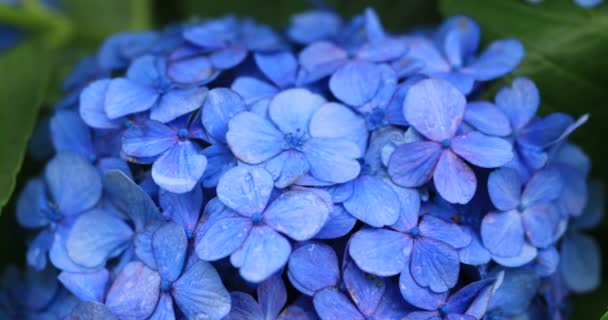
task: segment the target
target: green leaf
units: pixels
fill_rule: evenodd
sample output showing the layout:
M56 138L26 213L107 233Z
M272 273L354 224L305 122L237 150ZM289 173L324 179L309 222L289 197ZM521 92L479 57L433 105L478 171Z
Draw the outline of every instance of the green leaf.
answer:
M440 0L440 10L445 15L464 14L473 18L480 24L485 43L501 38L512 37L518 38L524 43L526 50L526 58L513 74L526 76L534 80L540 88L542 101L541 113L560 111L576 115L591 112L591 120L575 134L574 138L592 158L594 163L594 174L608 179L608 155L605 151L604 141L600 137L605 136L605 125L608 121L608 109L604 106L608 100L608 15L608 3L591 10L577 7L572 0L558 0L544 1L537 5L529 4L522 0ZM494 83L492 91L505 82Z
M608 312L606 312L602 317L600 320L608 320Z
M32 37L19 45L0 56L0 108L0 144L1 148L0 167L0 212L8 200L15 186L15 181L23 160L27 143L33 129L48 83L52 58L51 52L39 38Z

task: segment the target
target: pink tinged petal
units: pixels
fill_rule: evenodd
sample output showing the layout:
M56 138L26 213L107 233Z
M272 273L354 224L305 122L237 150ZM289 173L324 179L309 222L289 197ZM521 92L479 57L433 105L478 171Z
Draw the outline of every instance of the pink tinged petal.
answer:
M445 139L449 139L455 134L463 119L466 101L462 93L445 80L435 79L426 79L414 84L409 90L403 104L403 110L405 118L416 130L429 139L439 142Z
M601 282L601 253L600 248L594 239L587 235L580 233L574 233L565 237L561 249L561 258L560 271L567 287L576 292L588 292L596 288Z
M213 198L207 205L200 225L196 232L195 245L195 250L199 258L208 261L214 261L230 255L242 245L246 238L252 226L251 219L242 216L223 205L217 198Z
M373 315L376 311L387 290L387 283L384 279L377 276L365 273L356 266L354 262L351 261L343 267L343 279L348 292L351 298L361 313L366 316Z
M324 225L329 215L330 205L323 199L313 192L305 191L289 191L282 194L271 203L263 215L263 220L265 224L297 241L301 241L310 239L318 233Z
M173 306L173 300L170 294L166 293L160 294L160 296L153 314L147 320L175 320L175 312Z
M373 63L362 60L356 60L347 63L337 70L330 78L329 87L332 93L340 100L349 105L356 106L362 105L372 99L380 87L381 73L379 67Z
M226 134L228 130L228 122L238 113L246 110L246 105L242 98L235 92L226 88L215 88L208 93L202 106L202 112L201 121L207 133L214 139L225 144L226 140Z
M520 253L524 244L524 231L521 216L517 211L509 211L507 212L493 212L488 214L483 218L481 226L481 237L486 248L494 255L508 257L514 256Z
M388 167L388 172L394 182L399 185L406 187L417 187L423 185L431 179L436 166L439 160L441 154L441 147L438 143L427 141L423 141L405 144L400 146L394 151L389 160Z
M226 172L219 182L217 188L217 194L222 203L241 214L247 216L264 212L273 189L274 182L271 175L264 168L245 166L238 166Z
M440 293L436 293L426 288L420 286L412 277L410 270L406 269L400 274L399 281L399 288L404 299L413 306L426 310L436 310L445 303L448 297L448 292Z
M261 307L255 300L252 296L246 293L237 291L230 294L231 298L231 306L230 313L226 316L225 320L260 320L264 319L264 313Z
M150 110L150 119L165 123L173 120L177 118L200 108L209 90L205 87L192 87L194 88L182 89L173 89L164 94L160 99L158 104Z
M349 108L337 103L326 103L315 112L310 120L309 129L311 136L315 137L330 138L345 138L349 139L354 143L358 145L361 150L365 150L368 138L368 131L364 119Z
M361 151L357 145L345 139L325 138L312 138L304 144L304 152L310 165L310 171L314 178L324 181L336 183L343 183L351 180L358 176L361 168L359 163L356 159L361 156Z
M508 257L494 256L492 257L495 262L500 265L511 268L519 267L529 263L536 258L538 252L537 248L526 243L524 243L521 252L514 256Z
M154 121L148 121L141 125L134 125L128 128L122 135L122 150L127 156L136 157L152 157L157 156L164 152L173 146L178 142L177 133L176 131L160 122Z
M308 134L309 123L315 111L319 109L325 102L325 99L320 95L313 93L306 89L289 89L279 93L271 100L268 111L270 118L282 133L290 133L296 135L303 135Z
M560 220L560 213L556 206L550 203L539 203L526 208L522 215L522 220L526 235L531 244L539 248L546 248L554 242L554 236L557 231Z
M226 135L227 142L231 150L239 160L252 164L257 164L265 161L273 157L281 152L285 143L283 134L268 120L256 114L249 112L241 112L229 121L229 129Z
M182 272L187 252L188 241L182 227L175 223L169 222L158 229L154 234L152 238L152 248L158 271L162 278L171 282L175 281Z
M507 163L513 159L513 147L511 143L501 138L486 136L477 132L471 132L464 135L454 138L452 142L452 150L457 154L469 162L477 166L485 168L490 168L499 167Z
M120 127L120 122L109 118L106 113L105 106L106 93L111 80L107 79L103 79L93 82L84 88L80 95L79 104L79 113L84 122L91 127L99 129L115 129Z
M399 217L400 210L401 206L398 195L394 191L392 187L379 178L371 176L363 176L355 179L353 194L343 204L345 209L356 218L367 224L377 228L394 224Z
M434 184L439 194L447 201L453 203L466 204L472 199L475 193L477 184L477 180L474 171L452 152L446 149L442 154L438 162L433 175Z
M142 262L131 262L125 266L119 274L109 290L106 300L106 305L116 316L126 319L140 319L149 317L153 312L159 298L160 292L160 277L158 273L148 268Z
M276 275L259 284L257 289L257 293L259 301L266 319L276 319L279 313L285 305L287 300L287 293L285 285L280 276Z
M154 106L160 96L156 91L146 86L141 85L129 80L122 78L116 78L111 81L108 87L105 98L105 110L108 118L115 119L123 116L148 110Z
M482 81L486 81L494 79L509 73L519 65L524 56L524 47L518 40L512 39L494 41L481 55L465 68L463 68L462 72L472 75L478 80Z
M326 244L314 242L310 242L303 245L295 250L289 259L288 270L288 277L293 286L305 295L313 296L319 291L325 288L338 285L340 281L340 272L338 262L338 258L334 250Z
M522 204L527 205L531 205L537 202L549 202L558 198L561 194L563 185L563 181L559 170L555 169L545 169L536 173L528 182L522 194Z
M518 130L527 125L536 114L540 101L540 97L539 92L534 82L526 78L519 77L513 80L512 87L503 87L497 94L495 100L496 104L509 118L513 129Z
M523 183L521 176L515 169L507 168L502 168L492 172L488 179L488 192L493 204L497 209L505 211L511 210L516 208L520 201Z
M304 154L296 150L287 150L267 161L264 167L269 173L271 173L275 182L275 187L281 189L293 184L308 173L310 166Z
M339 319L360 320L365 320L365 318L349 300L341 292L334 288L328 288L321 291L314 296L313 301L315 309L320 318L324 320L335 320Z
M188 319L200 319L219 320L224 318L230 311L231 300L229 292L226 290L218 273L210 263L200 260L187 268L181 277L173 283L172 295L178 307Z
M424 287L428 287L431 291L439 293L445 292L457 284L460 268L460 260L457 251L447 244L427 237L422 237L421 239L414 241L410 266L410 271L413 277L418 284Z
M481 132L488 135L501 137L509 135L511 132L511 125L509 119L502 110L492 103L480 101L482 102L474 102L468 103L465 111L464 118L465 122L472 126Z
M108 270L104 268L97 271L80 273L63 271L59 274L58 279L65 287L67 289L79 299L85 301L90 301L103 302L108 281L110 277Z
M456 249L462 248L468 245L471 241L471 237L461 226L430 215L426 215L422 217L419 227L421 235L441 241L448 244Z
M260 282L266 279L285 265L291 252L291 247L288 241L282 236L267 226L256 226L251 229L248 237L240 248L232 254L230 260L233 266L240 269L240 274L245 280L253 282Z
M154 162L152 169L152 176L155 182L162 188L168 191L176 193L183 193L191 191L202 176L207 166L207 160L198 147L189 141L183 141L178 143L170 149Z
M385 229L362 229L353 235L350 241L349 251L350 255L359 268L367 272L381 276L392 276L400 273L406 266L407 258L410 254L412 247L412 240L403 233Z

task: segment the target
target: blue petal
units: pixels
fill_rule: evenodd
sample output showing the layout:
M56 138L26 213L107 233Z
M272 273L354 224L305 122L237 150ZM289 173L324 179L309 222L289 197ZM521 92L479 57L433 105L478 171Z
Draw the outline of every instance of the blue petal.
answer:
M298 59L302 68L310 74L307 77L309 83L334 73L339 68L347 61L348 57L346 52L332 43L324 41L320 41L312 44L303 49L300 53Z
M144 85L153 88L157 86L160 80L164 80L162 72L165 66L166 61L161 56L144 55L132 61L132 62L127 70L127 79L137 84Z
M331 39L337 35L342 25L342 20L337 14L331 11L319 10L310 10L294 15L290 19L290 25L287 31L287 33L290 39L301 44L308 44L317 41ZM319 28L319 26L323 26L323 28Z
M214 79L218 75L208 57L199 54L191 57L176 59L172 59L168 64L168 74L171 79L179 83L190 84L206 83Z
M110 83L106 92L105 105L105 110L108 118L115 119L127 115L148 110L156 103L160 95L154 90L146 86L141 85L129 80L122 78L115 78Z
M468 245L471 241L471 237L461 226L430 215L426 215L422 217L419 227L421 235L435 239L448 244L457 250Z
M202 115L201 117L202 123L207 133L214 139L225 144L226 140L226 133L228 130L228 123L231 118L241 111L246 111L245 101L235 92L226 88L215 88L209 92L202 106Z
M312 299L307 296L301 295L294 303L288 306L283 311L276 320L317 320L318 318L313 306Z
M368 274L359 269L351 260L343 268L343 280L347 290L351 298L354 302L361 313L366 316L374 314L383 298L387 289L387 283L383 278Z
M226 316L225 320L259 320L266 319L262 309L258 303L248 294L241 292L236 291L230 294L231 298L231 306L230 313Z
M48 260L47 255L53 246L55 236L54 231L49 228L45 228L40 231L28 244L26 256L27 265L37 270L43 270L47 265Z
M217 189L217 193L218 197L225 205L243 215L250 216L256 213L263 213L272 192L274 183L271 175L264 169L258 167L238 166L228 171L219 181Z
M304 154L296 150L286 150L267 162L264 167L268 172L272 174L276 188L284 188L296 182L301 178L308 173L310 166Z
M229 69L241 63L247 56L248 51L244 48L236 47L227 47L222 49L214 51L208 56L213 66L218 69Z
M365 151L368 139L368 133L365 120L350 109L338 103L326 103L315 112L310 121L309 128L311 136L315 137L330 138L344 138L348 139L359 146L360 150Z
M462 122L466 102L463 94L446 81L438 79L428 79L417 82L410 88L404 101L403 108L405 119L419 132L430 139L439 142L452 137Z
M263 220L265 224L297 241L301 241L309 239L316 235L324 225L329 215L330 205L313 192L305 191L289 191L282 194L269 205L263 216Z
M136 157L154 157L159 155L175 145L178 141L177 132L173 129L157 121L148 121L142 125L132 125L122 135L122 150L127 156Z
M62 214L67 215L74 215L91 208L99 201L102 191L101 179L95 168L87 161L82 157L69 153L60 153L49 161L45 169L45 179L54 203Z
M182 272L187 251L188 241L184 232L183 228L175 223L169 222L157 230L154 234L152 240L152 247L158 271L162 279L172 282L176 280Z
M345 139L327 138L311 138L304 144L304 152L310 165L310 171L314 178L324 181L336 183L343 183L351 180L358 176L361 169L358 161L354 160L361 156L361 151L357 145Z
M486 248L495 255L506 257L514 256L520 253L524 244L524 231L521 216L517 211L509 211L498 213L494 212L488 214L483 218L481 226L481 237Z
M150 119L165 123L198 109L204 101L208 91L207 87L192 87L194 88L180 89L173 89L162 95L157 105L150 110Z
M108 157L110 158L102 158L97 161L97 166L98 170L102 176L107 172L112 170L116 170L120 171L126 175L127 177L132 178L131 170L127 162L120 158L114 158Z
M404 300L402 295L400 294L398 286L392 283L393 282L388 282L384 295L380 301L378 306L374 313L374 317L378 319L403 319L412 309L411 305L407 303L403 303Z
M489 176L488 181L488 192L493 204L497 209L505 211L511 210L516 208L520 201L521 194L522 190L523 182L519 174L515 169L507 168L503 168L492 172Z
M593 238L581 233L573 233L565 237L560 250L561 256L560 272L565 281L566 285L575 292L587 292L596 288L601 283L601 259L600 248Z
M356 224L357 220L350 215L344 208L342 205L334 205L332 210L330 211L329 216L326 222L321 230L317 234L315 237L317 239L333 239L342 237L349 233L353 228Z
M417 187L422 185L430 180L441 155L441 147L438 143L425 141L409 143L400 146L395 150L390 158L388 165L388 172L394 182L399 185L406 187Z
M557 169L546 169L538 172L530 179L525 188L522 195L522 204L527 205L531 205L538 202L549 202L559 197L562 190L563 185L560 173Z
M119 128L120 124L118 121L112 120L106 115L105 106L106 93L111 80L107 79L103 79L94 82L84 88L80 95L79 106L79 112L81 117L86 124L94 128L101 129L114 129Z
M568 134L574 124L574 119L569 115L562 113L553 113L533 121L524 129L522 131L518 141L520 143L531 148L544 148L563 139L563 136Z
M153 314L147 320L175 320L175 314L173 306L173 300L170 294L166 293L162 293L160 296Z
M161 190L159 192L159 196L158 196L160 205L163 209L163 215L170 218L173 221L177 223L188 233L192 233L194 230L198 221L203 201L203 197L202 190L198 184L192 191L182 194L177 194Z
M223 205L217 198L213 198L206 206L203 218L196 233L195 244L195 249L198 256L203 260L212 261L225 257L231 254L239 248L249 233L252 225L251 220L242 216Z
M510 72L518 66L523 58L524 54L524 50L523 46L518 40L512 39L494 41L482 54L462 71L474 76L477 80L484 81L491 80L502 76Z
M166 222L158 220L160 221L148 224L144 229L137 232L133 241L134 253L138 259L142 261L146 266L154 270L157 270L156 258L152 247L152 240L155 233Z
M75 306L71 312L70 317L66 318L72 320L72 319L87 320L115 320L116 318L108 308L104 305L100 303L94 302L81 302L76 306Z
M287 300L287 292L284 284L280 276L276 275L258 285L257 292L259 302L262 307L263 313L267 319L276 319L279 313L284 306Z
M330 79L329 85L330 89L334 96L348 105L357 106L362 105L372 99L380 87L381 73L379 67L370 62L364 61L353 61L346 64L336 71Z
M539 248L544 248L550 245L553 241L555 232L558 228L558 225L560 221L560 215L559 211L555 205L548 203L538 203L527 208L522 214L522 219L526 234L531 244Z
M256 53L254 56L256 64L263 74L275 84L280 87L285 87L295 82L296 74L298 67L298 63L293 54L289 51L281 51L274 53Z
M89 268L101 266L111 257L124 250L133 234L133 230L121 219L100 209L96 209L83 214L76 220L68 236L66 246L69 255L72 260L78 264Z
M77 272L82 272L91 271L76 263L71 258L67 249L67 241L73 223L66 219L60 224L55 226L54 237L51 242L52 244L49 253L49 258L51 262L55 267L64 271Z
M364 320L366 319L349 300L336 288L328 288L321 291L313 297L313 302L317 313L321 319L341 319Z
M15 302L23 303L23 305L31 310L39 310L43 309L49 305L57 294L57 293L60 288L58 281L56 279L57 275L57 271L52 268L47 268L41 271L28 268L25 273L25 286L22 298L23 300ZM16 290L19 288L10 288Z
M555 247L552 246L548 248L539 251L536 260L535 258L534 268L538 275L542 277L547 277L552 275L557 269L559 264L560 258L559 253Z
M485 168L490 168L499 167L507 163L513 159L513 147L508 141L501 138L486 136L477 132L470 132L470 133L454 138L452 142L452 150L457 154L469 162L477 166Z
M48 200L46 194L44 182L39 178L35 178L28 181L18 197L16 211L16 218L18 223L25 228L38 228L47 225L50 221L47 215Z
M246 76L242 76L235 79L231 85L231 89L238 93L244 100L248 105L252 104L262 99L267 98L273 97L278 91L278 89L270 84L253 77Z
M281 132L288 134L292 134L295 136L308 135L309 123L315 111L319 109L325 102L324 98L305 89L290 89L281 92L274 97L270 103L268 111L271 119Z
M466 95L470 94L474 87L475 83L475 79L471 76L466 74L455 72L438 72L431 75L433 78L445 80L462 93Z
M490 102L472 102L467 104L464 116L464 119L467 123L483 133L489 135L502 137L511 134L511 125L509 120L502 110Z
M401 294L406 301L412 305L425 310L436 310L445 303L448 296L448 292L440 293L436 293L426 288L420 286L412 277L411 272L407 269L402 271L399 280L399 285Z
M238 159L251 164L257 164L267 160L278 154L283 150L284 140L283 134L269 121L256 114L249 112L241 112L230 120L229 125L229 129L226 135L226 139L231 150Z
M338 262L338 258L334 250L330 247L322 243L311 242L305 244L293 251L288 263L288 276L293 286L301 292L307 295L313 296L320 290L337 285L340 281L340 272Z
M398 197L392 187L379 178L371 176L363 176L358 178L354 182L354 190L352 195L343 204L345 209L356 218L369 225L378 228L385 226L394 224L399 217L401 205Z
M376 39L360 48L357 53L357 57L366 60L376 62L384 62L394 60L401 57L406 53L408 48L406 42L399 38L383 37L380 39Z
M438 293L444 292L456 285L458 279L460 268L460 261L457 251L450 246L442 242L426 237L424 237L419 240L414 241L411 260L410 269L412 276L418 284L431 290Z
M349 252L352 258L361 269L367 272L381 276L392 276L400 273L406 266L407 258L411 251L412 241L402 233L384 229L362 229L353 235L350 241Z
M447 36L449 36L452 32L456 31L458 41L459 41L460 55L465 58L473 55L477 51L480 40L480 29L478 24L470 18L465 16L456 15L445 20L439 27L437 31L437 43L444 43Z
M208 161L208 165L202 177L202 185L206 188L215 188L220 179L224 174L226 172L237 165L237 160L227 147L221 144L214 144L204 149L203 153L206 157Z
M496 96L495 100L496 104L510 119L513 130L518 130L524 127L532 120L536 113L540 102L540 98L538 90L534 82L526 78L519 77L513 80L512 87L505 87L500 90Z
M254 226L251 230L247 238L241 247L231 255L231 262L235 267L240 269L240 274L245 280L253 282L260 282L264 280L284 266L288 259L291 251L291 247L288 241L282 236L270 228L265 226Z
M477 184L477 180L473 171L457 156L452 152L446 149L441 155L434 172L433 176L434 184L439 194L447 201L453 203L466 204L471 200L475 193Z
M493 260L498 264L507 267L512 267L510 268L519 267L529 263L536 258L538 252L537 248L526 243L524 243L523 247L520 253L514 256L510 257L492 256Z
M516 315L524 313L528 308L537 292L540 282L539 278L530 270L521 268L517 269L504 269L504 278L501 284L496 291L490 301L490 310L495 309L502 311L507 315Z
M207 262L199 260L188 268L184 273L173 285L172 295L176 303L187 318L195 319L205 317L211 320L220 320L230 312L230 295L225 288L219 275L212 265Z
M121 318L146 318L152 314L159 298L160 292L160 276L155 272L146 267L142 262L131 262L120 272L109 290L106 300L107 307L117 316Z
M106 288L110 275L107 269L99 269L101 270L88 273L83 273L61 272L58 277L59 281L73 294L81 300L88 301L103 302Z
M461 262L465 264L471 265L478 266L486 264L490 261L491 257L488 251L481 242L479 236L470 228L463 228L471 237L471 241L469 245L459 250L459 254Z
M184 193L192 190L202 176L207 166L207 160L200 150L198 146L189 141L182 141L175 145L154 162L152 169L152 176L155 182L163 189L176 193Z
M452 68L444 58L442 54L434 44L432 41L424 37L418 37L410 40L409 43L409 49L406 55L409 59L422 62L422 69L420 73L428 75L435 73L448 71Z
M389 181L389 185L391 185L399 198L401 205L399 217L396 223L390 226L393 229L404 232L409 230L418 224L418 221L421 203L420 202L420 194L418 190L414 189L405 188L397 186Z

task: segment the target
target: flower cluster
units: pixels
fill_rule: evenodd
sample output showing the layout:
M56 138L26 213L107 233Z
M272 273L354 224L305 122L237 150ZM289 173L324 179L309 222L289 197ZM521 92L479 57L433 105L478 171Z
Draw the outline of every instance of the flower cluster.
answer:
M519 317L560 319L568 315L568 295L593 289L599 283L599 248L584 231L596 225L602 215L601 185L588 185L589 158L567 139L585 121L560 113L538 116L539 93L533 81L519 77L497 92L493 102L479 100L485 83L510 73L524 57L524 47L515 39L499 40L480 50L480 29L473 20L459 15L448 19L437 28L398 35L385 32L375 12L371 9L347 21L329 11L310 11L295 15L284 33L251 20L229 17L177 25L158 32L121 33L108 38L95 55L85 59L65 81L66 97L57 106L49 125L55 152L40 176L29 181L18 198L17 221L31 231L26 258L28 267L23 276L14 268L7 269L0 294L0 314L8 318L131 319L509 319Z

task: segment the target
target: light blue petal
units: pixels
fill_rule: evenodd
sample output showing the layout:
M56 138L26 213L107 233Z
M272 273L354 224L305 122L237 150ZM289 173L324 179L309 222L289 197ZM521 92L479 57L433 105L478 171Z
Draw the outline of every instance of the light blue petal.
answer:
M509 211L507 212L493 212L488 214L483 218L481 226L481 237L486 248L493 254L498 256L509 257L514 256L520 253L524 244L524 231L521 216L517 211Z
M561 256L560 272L567 286L575 292L588 292L596 288L601 283L601 259L600 248L593 238L581 233L573 233L565 237L560 250Z
M391 228L402 232L406 232L418 224L421 202L419 190L400 187L389 181L387 182L393 189L398 196L401 205L400 210L399 217L396 223L390 226Z
M289 51L281 51L274 53L256 53L254 57L256 64L263 74L275 84L280 87L285 87L295 82L296 74L298 67L298 63L294 55Z
M399 288L403 297L407 302L416 307L427 310L436 310L445 303L448 297L448 292L440 293L436 293L426 288L422 287L413 279L409 269L406 269L401 272L399 279Z
M269 205L263 216L263 220L265 224L297 241L301 241L310 239L318 233L324 225L329 215L330 205L323 199L313 192L305 191L289 191L282 194Z
M107 307L119 318L126 318L137 319L146 318L152 314L159 298L160 292L159 288L161 280L159 274L148 268L142 262L131 262L125 266L119 274L109 290L106 300Z
M154 90L148 87L123 78L114 78L108 86L105 98L105 111L109 119L115 119L127 115L145 111L151 108L156 104L160 95Z
M310 121L309 127L310 133L312 137L330 138L343 138L348 139L359 146L362 153L366 148L368 137L368 132L364 119L349 108L337 103L326 103L315 112Z
M200 108L207 95L208 89L205 87L191 87L193 88L179 89L173 89L162 95L157 105L152 108L150 112L150 119L165 123L169 122L181 116L189 113Z
M404 144L396 148L389 160L388 167L388 172L394 182L400 186L409 187L417 187L422 185L429 181L433 175L433 173L442 153L440 144L434 142L424 141L416 142Z
M539 251L536 260L535 258L534 268L538 275L542 277L547 277L552 275L557 269L559 264L560 258L560 254L554 246L549 247L549 248Z
M325 288L336 286L340 281L340 274L338 258L334 250L330 247L322 243L309 242L294 250L289 260L288 269L288 274L290 281L294 287L306 295L313 296L319 291Z
M431 291L439 293L445 292L457 284L460 268L460 261L457 251L450 246L442 242L426 237L421 238L421 239L414 241L410 266L410 271L413 277L418 284L424 287L428 287Z
M172 295L176 303L187 318L195 319L202 318L206 318L210 320L220 320L230 312L230 294L225 288L219 275L212 265L207 262L199 260L187 269L184 273L173 285Z
M107 269L100 269L99 271L95 271L88 273L83 273L61 272L58 276L58 280L73 294L81 300L88 301L102 302L105 296L105 292L110 275Z
M464 135L454 138L452 142L452 150L457 154L469 162L477 166L485 168L492 168L499 167L507 163L513 159L513 147L510 142L501 138L486 136L477 132L471 132Z
M241 214L247 216L264 212L273 189L274 182L269 172L262 168L247 166L238 166L231 169L220 179L217 189L217 194L222 203Z
M465 264L477 266L482 265L488 263L491 259L490 253L488 251L483 245L478 235L471 228L465 227L464 231L468 233L471 238L471 241L468 246L465 247L458 250L461 262Z
M505 211L511 210L516 208L520 201L523 183L522 179L518 172L514 169L508 168L503 168L492 172L489 176L488 181L488 192L493 204L497 209Z
M116 320L116 318L108 308L104 305L100 303L94 302L81 302L73 308L69 317L65 319L71 319L88 320Z
M229 125L229 129L226 135L227 142L231 150L239 160L252 164L258 164L271 158L282 151L285 142L283 134L269 121L256 114L249 112L241 112L230 120Z
M154 162L152 169L152 176L155 182L162 188L168 191L176 193L184 193L192 190L202 176L206 168L207 164L206 158L201 152L199 147L188 140L179 142L170 149Z
M535 115L537 111L540 102L540 98L538 90L534 82L526 78L519 77L513 80L512 87L505 87L500 90L496 96L495 100L496 104L510 119L513 130L519 130L528 124Z
M336 288L328 288L321 291L313 297L313 302L317 313L321 319L341 319L364 320L366 319L349 300L347 297Z
M81 119L79 115L74 111L62 110L56 112L51 118L49 124L52 142L56 152L71 152L79 155L87 159L96 159L95 151L93 149L93 143L90 129Z
M475 193L477 184L477 178L471 168L467 165L457 156L449 150L443 151L433 174L434 185L440 195L448 202L453 203L466 204L472 199Z
M168 65L168 74L171 79L179 83L189 84L204 83L208 82L214 79L218 74L208 57L199 54L191 57L176 59L171 59Z
M527 208L522 214L522 220L527 237L531 244L539 248L545 248L552 243L560 221L560 215L559 211L555 205L548 203L538 203Z
M226 140L226 133L228 130L228 123L231 118L241 111L246 111L246 105L242 98L235 92L226 88L215 88L209 92L202 106L202 114L201 119L207 133L214 139L225 144Z
M244 48L236 47L228 47L218 50L214 51L208 56L213 66L218 69L229 69L241 63L247 56L248 51Z
M462 71L474 76L477 80L486 81L500 77L514 70L520 63L524 56L524 47L520 41L513 39L512 39L494 41L481 55L465 68Z
M308 135L309 123L314 113L325 103L325 99L321 96L313 93L305 89L290 89L281 92L274 97L271 101L268 110L270 118L281 131L286 134L292 134L296 136Z
M253 77L247 76L242 76L235 79L230 88L240 95L244 100L246 104L250 105L261 100L265 98L270 98L274 96L278 91L278 89L272 85L268 83Z
M350 241L349 251L350 255L359 268L367 272L381 276L392 276L400 273L406 266L407 258L410 254L412 247L412 241L402 233L384 229L362 229L353 235Z
M523 265L527 264L536 258L538 252L537 248L526 243L524 243L523 247L520 253L514 256L509 257L493 256L493 260L498 264L507 267L511 267L511 268L523 266Z
M444 80L451 84L454 87L459 90L462 94L466 95L470 94L473 89L475 84L475 80L472 76L465 74L457 72L437 72L439 73L434 73L430 75L431 77Z
M527 184L523 192L521 201L523 205L531 205L538 202L549 202L558 198L561 194L563 183L559 170L555 169L545 169L536 173Z
M178 142L177 132L173 129L157 121L148 121L141 125L138 124L130 126L122 135L122 150L127 156L136 157L154 157L161 154L173 146Z
M337 35L342 25L342 20L339 15L331 11L321 10L310 10L294 15L290 17L290 25L287 31L287 33L290 39L301 44L308 44L317 41L331 39ZM323 26L323 28L319 28L319 26Z
M299 62L304 71L308 73L306 77L308 81L306 82L312 82L332 74L346 62L348 58L347 54L344 50L329 42L323 41L319 41L304 48L300 53L298 57Z
M158 229L154 234L152 240L152 247L155 258L157 269L163 280L167 280L171 282L175 281L180 275L182 271L188 247L188 241L182 227L173 222L169 222Z
M220 179L224 174L226 172L237 165L237 160L226 146L219 144L214 144L204 149L203 153L206 157L208 161L208 165L202 177L202 185L206 188L215 188Z
M166 293L162 293L160 296L155 309L153 313L148 320L175 320L175 314L173 306L173 300L170 294Z
M91 127L99 129L115 129L120 127L120 122L109 118L108 117L105 110L105 105L106 93L111 80L109 79L103 79L93 82L83 89L84 90L80 93L79 104L79 113L84 122Z
M310 166L304 154L296 150L286 150L268 161L264 167L268 172L272 174L276 187L281 189L297 182L301 178L308 173Z
M486 135L503 137L511 134L511 125L509 119L502 110L492 103L486 102L471 102L467 104L464 116L464 121Z
M421 235L441 241L451 246L456 249L459 249L467 246L471 241L470 235L460 226L454 223L448 222L439 218L430 215L426 215L422 217L419 227Z
M343 204L345 209L356 218L369 225L378 228L394 224L399 217L401 205L400 200L393 188L382 179L371 176L364 176L357 178L354 182L354 190L351 196Z
M157 270L156 258L152 246L152 240L155 233L158 229L164 225L164 221L159 220L155 222L148 224L144 229L137 232L133 241L133 245L135 256L140 260L148 267L154 270Z
M314 178L324 181L336 183L343 183L351 180L358 176L361 169L359 163L356 159L361 156L361 151L357 145L345 139L327 138L312 138L304 144L304 152L310 165L310 171Z
M165 65L165 61L161 56L144 55L132 61L126 72L127 79L138 84L150 87L155 87L163 77L162 72Z
M329 86L331 91L335 97L347 104L353 106L360 106L372 99L377 92L380 86L381 74L380 68L376 65L370 62L359 60L355 60L344 65L334 73L330 79Z

